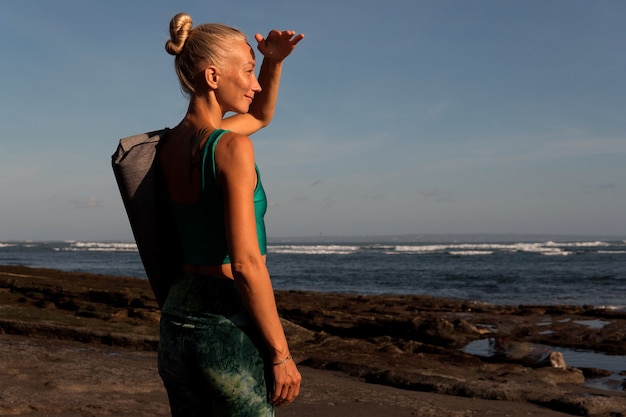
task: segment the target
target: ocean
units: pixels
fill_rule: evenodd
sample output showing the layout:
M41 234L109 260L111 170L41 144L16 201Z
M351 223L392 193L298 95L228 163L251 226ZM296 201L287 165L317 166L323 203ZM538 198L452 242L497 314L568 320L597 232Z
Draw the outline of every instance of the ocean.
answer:
M281 290L303 290L360 294L420 294L502 304L590 305L616 309L626 309L626 241L621 238L568 238L529 236L462 236L417 235L413 236L330 238L270 239L267 260L274 287ZM121 276L146 277L135 244L130 242L42 241L1 241L0 246L0 265L18 265Z

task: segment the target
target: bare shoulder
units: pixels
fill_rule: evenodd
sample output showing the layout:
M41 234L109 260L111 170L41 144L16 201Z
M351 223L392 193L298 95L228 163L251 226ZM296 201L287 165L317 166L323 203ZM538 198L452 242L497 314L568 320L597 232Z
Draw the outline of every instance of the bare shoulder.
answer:
M224 134L219 143L218 142L218 147L222 147L222 151L229 152L253 152L253 143L251 139L246 135L231 131Z
M215 151L216 165L221 166L221 170L226 170L240 166L246 166L254 163L254 149L252 140L248 136L234 132L228 132L221 138L216 147Z

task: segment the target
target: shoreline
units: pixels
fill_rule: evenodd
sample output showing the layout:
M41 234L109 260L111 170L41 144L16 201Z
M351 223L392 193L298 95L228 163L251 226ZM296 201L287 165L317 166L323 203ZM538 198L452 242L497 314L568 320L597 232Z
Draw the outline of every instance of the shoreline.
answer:
M351 297L353 296L376 297L423 297L449 300L461 303L470 303L478 305L498 305L504 307L532 308L536 307L541 308L543 307L554 308L562 307L567 309L572 308L576 308L602 310L619 314L626 314L626 299L621 304L612 304L600 303L596 304L587 302L574 303L536 302L527 301L511 302L501 302L482 299L477 299L458 297L445 297L437 295L412 292L397 292L349 291L306 289L284 289L279 287L274 289L276 293L287 293L291 292L310 293ZM0 271L3 268L24 268L34 270L47 270L65 274L77 274L87 276L99 276L105 278L119 279L123 281L128 279L148 282L148 278L144 276L135 276L82 271L72 271L44 266L37 266L25 265L21 263L11 264L4 264L0 263Z
M427 294L435 297L452 298L510 305L541 303L549 305L587 305L626 308L623 295L626 290L623 271L626 267L626 243L603 241L559 242L538 242L533 239L526 243L516 240L512 242L487 243L480 239L474 243L455 241L444 243L430 243L370 240L363 242L280 242L269 249L268 264L275 289L346 293L351 294ZM145 278L145 273L134 243L112 242L67 242L56 241L9 245L0 251L0 263L22 264L33 267L51 267L63 270Z
M626 313L586 306L554 306L538 305L510 306L422 296L379 295L373 296L295 291L276 291L277 304L295 359L309 373L336 377L347 383L362 384L370 397L382 390L393 389L407 395L428 395L463 402L469 407L477 401L495 401L506 411L522 404L539 406L543 416L555 415L626 416L626 393L621 384L626 385L626 361L622 374L594 368L555 367L548 359L550 353L540 347L588 349L613 355L626 356ZM158 310L146 279L119 277L113 277L16 266L0 266L0 339L19 336L28 341L46 338L61 343L81 343L93 350L108 347L152 355L158 340ZM485 339L494 347L492 356L484 357L463 352L463 346ZM613 389L598 389L587 385L584 380L607 378ZM340 391L329 403L344 404ZM431 415L466 415L449 412ZM314 390L324 390L323 381ZM280 412L289 416L289 407ZM590 326L589 321L603 325Z

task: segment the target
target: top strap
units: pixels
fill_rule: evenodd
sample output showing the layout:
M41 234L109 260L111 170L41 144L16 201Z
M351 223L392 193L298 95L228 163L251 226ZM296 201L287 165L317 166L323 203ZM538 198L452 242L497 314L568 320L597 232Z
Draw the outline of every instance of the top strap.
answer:
M215 158L214 154L216 145L220 138L226 133L230 132L229 130L219 129L215 129L209 136L204 148L202 163L202 168L201 172L202 176L202 191L204 191L205 185L205 168L206 158L208 153L209 147L211 150L212 171L215 178L216 176L216 167Z

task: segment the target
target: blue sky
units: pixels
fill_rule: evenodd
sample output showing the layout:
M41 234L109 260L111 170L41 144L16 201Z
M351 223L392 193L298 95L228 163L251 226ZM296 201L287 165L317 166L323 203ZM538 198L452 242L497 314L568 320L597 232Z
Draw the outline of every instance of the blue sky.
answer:
M277 112L271 126L253 136L257 157L270 203L267 219L268 236L377 235L428 233L512 233L626 235L626 24L626 2L619 0L457 0L391 0L241 1L171 1L7 0L0 5L0 86L2 106L0 117L0 240L18 239L132 240L132 236L109 163L120 137L178 124L187 106L178 86L170 56L164 50L169 20L176 12L187 11L197 24L216 21L239 27L251 37L274 28L295 30L306 36L286 63Z

